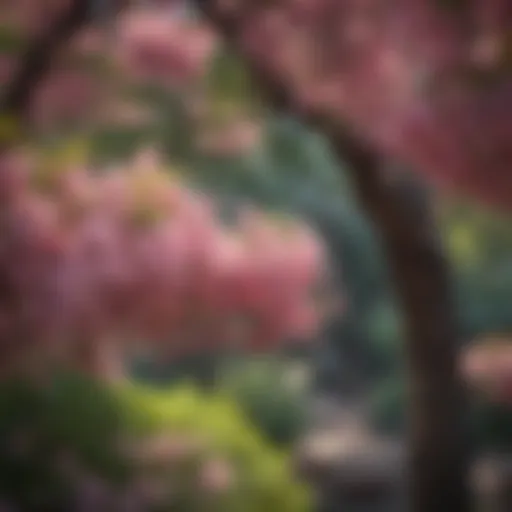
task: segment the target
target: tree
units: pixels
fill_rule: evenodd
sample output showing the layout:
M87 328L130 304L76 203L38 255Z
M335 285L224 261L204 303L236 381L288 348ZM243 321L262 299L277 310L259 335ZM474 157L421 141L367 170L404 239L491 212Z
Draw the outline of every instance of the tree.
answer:
M506 1L426 1L382 3L323 0L304 0L265 2L198 0L199 7L248 64L261 88L276 109L284 109L320 130L330 141L339 159L349 165L357 192L382 241L405 317L407 336L406 351L409 370L411 417L411 476L413 509L417 512L446 509L464 511L469 509L466 475L467 465L463 431L464 400L457 372L458 335L447 268L427 202L413 180L394 163L404 164L440 183L468 192L503 207L510 206L511 175L508 171L510 160L510 75L508 71L507 39L510 33L511 9ZM11 82L5 97L4 113L23 114L33 90L46 71L51 57L67 37L89 19L85 2L75 1L60 21L30 47L22 66Z
M13 150L15 132L6 132L0 161L2 241L1 262L1 332L4 371L11 373L35 361L38 368L43 359L71 351L71 361L85 363L87 370L101 373L118 371L119 354L144 340L145 349L159 347L172 355L213 348L220 351L241 348L264 350L291 338L307 338L319 319L314 293L324 268L324 252L314 232L288 219L273 219L251 210L240 212L227 224L220 221L214 202L171 177L154 152L143 152L131 163L125 163L104 173L60 154L54 155L38 143L40 136L59 135L65 130L80 130L80 124L97 122L107 101L127 97L136 103L131 87L150 84L179 91L187 101L187 91L202 73L212 44L208 33L199 23L159 10L135 7L119 14L119 46L105 47L105 35L88 2L36 3L39 10L31 11L28 20L19 5L5 7L0 13L18 39L8 59L15 64L6 74L2 106L7 128L22 129L32 142L30 149ZM105 86L104 68L91 65L102 51L103 62L114 67L120 79Z
M405 315L407 331L406 349L410 378L412 499L414 511L445 509L469 510L463 428L463 398L457 371L458 334L450 294L449 276L439 243L435 240L433 220L410 180L388 164L397 160L442 183L503 207L510 206L510 117L510 74L507 67L506 42L510 28L510 7L504 2L409 2L397 3L312 1L256 3L252 2L220 2L204 0L200 3L204 11L249 64L255 76L276 107L287 109L325 133L341 161L349 164L362 203L382 239Z

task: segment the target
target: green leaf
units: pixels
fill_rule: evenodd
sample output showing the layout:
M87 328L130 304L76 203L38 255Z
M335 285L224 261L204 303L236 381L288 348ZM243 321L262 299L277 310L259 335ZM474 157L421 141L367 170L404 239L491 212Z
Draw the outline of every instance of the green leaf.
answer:
M25 40L21 34L10 26L0 26L0 54L12 54L19 53L23 48L25 44Z

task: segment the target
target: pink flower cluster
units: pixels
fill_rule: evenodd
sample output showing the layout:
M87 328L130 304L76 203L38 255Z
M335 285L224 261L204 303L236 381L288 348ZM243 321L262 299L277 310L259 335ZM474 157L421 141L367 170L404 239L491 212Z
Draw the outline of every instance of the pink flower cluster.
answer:
M356 131L383 149L444 186L477 196L506 208L512 205L512 83L510 51L510 35L512 31L512 4L506 0L471 0L460 2L424 0L383 2L375 0L279 0L272 2L256 2L216 0L220 15L237 20L239 44L255 63L277 79L302 108L350 122Z
M168 176L154 156L144 154L127 168L110 170L102 174L82 169L39 169L24 156L5 155L0 162L0 217L2 235L0 242L0 343L22 339L28 343L57 344L82 339L97 341L107 338L124 341L145 340L163 344L166 350L176 353L212 348L245 347L249 350L267 350L291 338L310 337L320 320L314 293L324 270L324 256L321 244L308 228L287 222L273 222L254 212L245 214L231 227L221 224L210 199L190 190Z
M498 337L487 340L469 347L463 354L461 364L463 374L470 385L486 395L487 398L495 402L508 405L512 405L512 344L511 340L504 337Z
M215 49L216 41L213 33L202 22L185 18L173 5L148 3L144 5L127 7L111 20L92 23L76 34L60 54L55 56L52 72L36 90L28 112L31 122L41 131L78 123L82 124L97 120L110 102L127 99L126 89L135 84L148 84L183 89L202 78L208 67L208 63ZM39 33L48 27L64 9L69 8L70 0L17 1L0 3L0 30L19 40L19 44L0 56L0 84L7 84L19 62L21 50ZM90 65L95 61L101 61L101 66Z
M213 33L203 24L197 21L184 19L175 9L163 6L127 10L125 14L119 17L116 27L114 58L129 79L172 86L180 85L202 77L215 48L216 40Z

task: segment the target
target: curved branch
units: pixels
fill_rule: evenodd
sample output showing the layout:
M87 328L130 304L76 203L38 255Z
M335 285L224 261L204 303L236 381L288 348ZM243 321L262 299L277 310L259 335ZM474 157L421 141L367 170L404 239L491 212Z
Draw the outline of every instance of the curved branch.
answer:
M328 138L339 161L347 165L361 204L380 237L404 315L406 335L405 348L408 372L410 427L409 455L410 459L409 482L412 510L418 512L449 510L463 512L470 510L470 502L467 477L468 463L464 419L465 406L464 395L457 371L457 361L459 340L455 309L451 301L451 289L448 269L440 242L436 237L436 227L426 202L418 199L417 188L408 180L401 179L389 180L389 175L384 168L387 158L376 149L354 135L336 119L327 119L300 108L293 101L291 92L286 88L284 78L270 73L243 51L239 43L240 29L253 12L249 1L244 12L239 11L234 15L226 16L216 9L214 0L196 0L199 6L207 17L248 64L255 81L275 108L294 114L321 132Z
M22 59L21 65L8 85L4 96L0 104L0 111L2 115L18 117L23 117L28 106L35 89L49 71L53 58L71 37L88 22L90 11L90 0L73 0L70 7L57 18L40 37L31 42Z

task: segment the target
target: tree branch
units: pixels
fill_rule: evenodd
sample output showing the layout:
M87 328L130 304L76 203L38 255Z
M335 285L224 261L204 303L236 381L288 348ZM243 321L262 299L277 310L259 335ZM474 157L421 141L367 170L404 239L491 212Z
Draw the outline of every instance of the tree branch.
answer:
M436 227L426 201L418 200L417 187L409 180L400 179L390 180L390 175L384 167L387 160L378 150L356 136L336 119L327 119L295 105L282 77L269 72L246 53L239 43L239 28L252 14L250 4L244 13L226 16L215 8L215 0L196 0L203 12L247 63L254 78L274 108L292 113L319 130L328 138L340 162L348 165L361 205L373 224L381 240L394 281L396 292L404 313L406 333L405 350L408 368L409 414L409 440L411 509L415 512L427 512L446 510L465 512L470 509L467 475L467 448L465 443L464 418L465 407L462 386L457 374L458 332L453 304L448 270L440 241L436 237Z
M40 37L31 42L22 59L20 67L6 88L6 92L0 104L0 111L2 115L12 116L16 118L24 117L35 89L44 78L50 69L53 58L67 41L81 28L86 24L89 18L90 10L90 0L73 0L70 7L57 18Z

